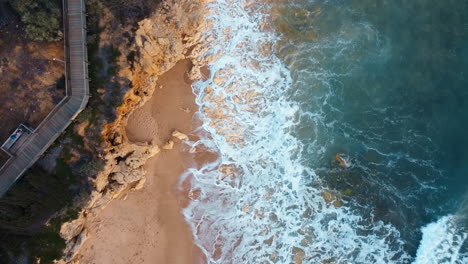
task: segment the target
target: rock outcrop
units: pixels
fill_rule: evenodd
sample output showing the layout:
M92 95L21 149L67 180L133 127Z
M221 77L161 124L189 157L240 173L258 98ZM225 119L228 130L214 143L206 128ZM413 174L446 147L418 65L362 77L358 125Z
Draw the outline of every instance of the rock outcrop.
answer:
M72 260L77 254L79 250L84 243L88 237L88 232L84 229L82 232L71 240L67 242L67 245L65 249L65 261L68 262Z
M78 219L64 224L61 229L61 236L67 241L67 245L62 262L74 262L81 246L89 236L86 227L87 218L97 215L110 201L121 196L125 190L138 190L144 187L146 176L145 163L160 152L160 147L153 143L137 144L130 142L126 136L125 128L129 117L132 112L150 99L156 87L156 82L159 76L170 69L179 61L183 59L191 59L193 66L189 76L194 79L201 77L200 68L205 63L197 54L202 54L207 47L202 45L204 41L203 27L206 27L205 14L206 10L205 5L208 0L167 0L162 2L160 8L150 17L138 23L138 28L135 33L134 42L122 44L113 43L109 32L102 38L105 44L111 44L118 47L124 59L130 52L137 54L132 63L119 59L121 65L119 75L130 80L132 88L125 96L122 104L117 110L117 116L115 121L105 126L102 133L106 143L105 167L94 180L94 188ZM175 130L173 136L181 140L188 140L188 136ZM173 149L174 143L171 139L161 148L167 150Z
M170 140L164 144L163 147L164 150L169 150L173 149L174 143L174 141Z
M84 225L84 218L80 218L66 223L61 226L60 234L62 238L68 241L71 240L76 237L83 231Z
M177 138L182 141L184 140L188 140L188 136L187 135L180 132L176 130L172 133L173 138L174 137Z

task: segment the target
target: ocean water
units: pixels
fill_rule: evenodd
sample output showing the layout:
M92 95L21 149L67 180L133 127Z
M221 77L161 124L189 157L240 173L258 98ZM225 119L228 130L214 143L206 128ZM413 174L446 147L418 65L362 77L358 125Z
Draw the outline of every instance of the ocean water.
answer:
M439 1L419 0L306 0L284 1L217 0L210 4L212 27L205 33L211 47L206 55L217 57L209 66L210 77L193 85L200 108L199 116L203 124L199 131L202 139L188 144L195 150L208 150L219 154L218 160L198 168L189 169L181 178L181 183L190 183L192 200L183 213L192 229L196 241L211 263L468 263L468 15L468 1L458 0Z

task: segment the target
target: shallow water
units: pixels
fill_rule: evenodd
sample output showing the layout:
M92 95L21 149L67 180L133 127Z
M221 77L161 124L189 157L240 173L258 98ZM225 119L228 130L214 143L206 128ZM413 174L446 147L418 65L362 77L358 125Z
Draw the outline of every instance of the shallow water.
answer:
M198 245L205 251L210 263L409 263L468 263L468 207L467 203L468 163L466 132L468 128L468 43L468 1L399 1L381 0L319 1L280 1L264 4L242 1L218 0L212 4L213 30L206 35L214 40L209 54L223 54L210 67L212 77L195 85L203 128L208 134L192 146L202 146L220 154L217 161L198 170L189 170L183 179L189 179L196 196L184 213L193 230ZM337 160L336 154L349 157L351 166L343 168Z

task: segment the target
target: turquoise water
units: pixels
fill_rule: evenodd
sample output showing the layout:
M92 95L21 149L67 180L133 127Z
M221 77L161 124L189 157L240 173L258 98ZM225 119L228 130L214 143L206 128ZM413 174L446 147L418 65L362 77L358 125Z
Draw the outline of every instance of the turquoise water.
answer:
M367 1L313 1L291 4L288 8L306 9L312 11L320 7L321 14L307 21L301 16L288 15L287 21L296 31L314 31L317 37L311 41L296 38L282 51L294 77L292 99L298 101L305 113L321 113L311 118L304 114L297 135L312 147L307 151L307 155L322 157L309 162L310 166L320 168L320 173L334 189L354 189L355 195L349 199L370 206L376 216L397 226L407 242L408 252L415 252L421 234L415 231L425 223L434 221L438 217L456 211L468 188L468 141L467 137L468 101L468 19L465 15L468 10L467 1ZM356 166L344 172L331 172L328 158L338 152L343 152L355 158ZM325 153L320 152L325 145Z
M183 180L190 180L193 190L201 193L184 212L193 230L197 242L212 263L323 263L468 263L468 15L468 1L437 1L422 0L406 1L374 0L320 1L302 0L264 4L242 1L219 0L212 3L214 28L206 36L215 40L209 54L223 54L210 64L211 78L194 86L205 130L208 134L192 146L207 148L220 154L219 160L202 168L189 170ZM350 166L341 166L336 158L337 154L350 159ZM211 114L216 110L222 109L222 116Z

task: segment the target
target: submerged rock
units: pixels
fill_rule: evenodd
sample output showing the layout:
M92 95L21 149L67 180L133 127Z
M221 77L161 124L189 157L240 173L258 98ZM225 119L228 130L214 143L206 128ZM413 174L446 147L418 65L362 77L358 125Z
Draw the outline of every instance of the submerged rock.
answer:
M244 213L249 213L250 211L250 205L248 204L244 204L242 210Z
M302 264L305 257L305 251L301 248L295 247L292 249L293 255L293 263L298 264Z
M335 159L339 162L340 166L345 167L343 168L348 168L352 166L351 160L348 156L344 154L339 154L339 153L335 155Z
M329 205L331 204L336 207L340 207L342 206L341 197L338 195L333 194L332 192L328 191L325 190L324 192L323 190L321 194L328 206Z

